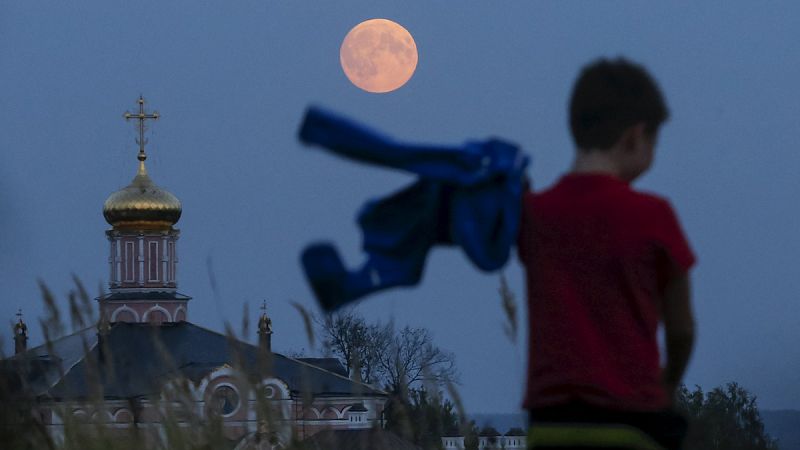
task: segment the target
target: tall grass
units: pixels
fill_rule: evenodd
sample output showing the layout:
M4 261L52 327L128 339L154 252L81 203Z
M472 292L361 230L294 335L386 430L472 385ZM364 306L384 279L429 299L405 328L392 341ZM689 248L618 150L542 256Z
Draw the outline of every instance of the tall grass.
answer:
M113 324L101 320L88 291L77 277L73 277L74 286L66 296L66 308L60 307L60 302L44 282L39 283L45 314L39 322L44 340L39 352L57 356L59 339L79 335L83 349L89 394L80 398L68 395L61 399L54 399L31 383L37 372L46 368L55 372L60 380L71 370L62 359L37 357L32 348L22 355L2 357L0 366L0 450L30 449L86 450L103 449L123 450L160 449L232 449L236 443L226 431L225 420L211 409L198 392L194 382L183 376L154 326L152 337L163 372L173 374L157 395L110 399L105 387L117 381L115 348L108 343ZM225 323L225 332L231 351L229 364L237 375L236 383L242 403L252 408L254 418L246 424L254 430L243 434L248 436L246 448L297 450L322 450L300 441L287 421L276 409L276 404L267 397L262 380L272 374L272 353L260 351L255 369L242 352L243 345L230 324ZM312 351L316 344L312 315L299 304L292 302L305 323L305 331ZM299 380L301 395L294 400L303 412L313 403L308 379ZM446 394L452 400L459 418L467 417L454 383L446 383ZM246 337L250 329L249 310L244 306L241 335ZM113 410L125 407L132 414L124 420L112 417ZM413 416L397 414L408 422L405 427L412 427ZM474 429L474 424L464 428L465 433ZM371 442L364 442L364 448L372 448ZM440 448L440 443L429 448Z
M224 419L199 401L193 381L179 375L172 376L159 395L117 399L110 399L105 394L105 385L115 380L114 350L105 339L112 325L99 320L88 293L83 284L75 277L74 286L67 296L67 315L63 314L56 298L44 283L39 282L46 315L40 322L44 339L44 354L57 355L57 340L84 329L82 336L88 395L80 398L54 399L36 390L29 380L48 365L62 378L71 369L61 360L50 358L49 362L29 351L12 357L0 356L0 450L29 449L89 450L100 449L138 450L145 449L231 449L236 442L226 437ZM242 404L254 409L254 420L249 425L256 430L249 435L250 448L273 448L262 443L277 443L276 431L285 427L259 381L271 372L271 355L265 351L260 353L256 371L245 365L240 342L230 325L226 323L226 333L232 353L229 363L238 375L236 382ZM153 340L165 373L180 374L178 368L158 335L154 332ZM124 406L132 413L130 419L120 423L112 420L110 410ZM298 450L306 448L296 438L280 447L287 450ZM97 357L90 350L93 341L86 337L97 333ZM243 323L243 334L248 330L246 319ZM61 425L49 425L51 417ZM247 398L255 401L248 405Z

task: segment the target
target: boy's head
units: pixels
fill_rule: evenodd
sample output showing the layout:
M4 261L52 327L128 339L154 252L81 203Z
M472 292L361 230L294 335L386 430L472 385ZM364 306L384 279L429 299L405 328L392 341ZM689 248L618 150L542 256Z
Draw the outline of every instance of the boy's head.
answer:
M633 179L649 168L659 127L668 117L669 113L662 95L656 83L642 66L630 62L621 57L615 60L600 59L584 67L574 86L570 102L570 129L579 153L602 152L618 161L627 172L625 178Z

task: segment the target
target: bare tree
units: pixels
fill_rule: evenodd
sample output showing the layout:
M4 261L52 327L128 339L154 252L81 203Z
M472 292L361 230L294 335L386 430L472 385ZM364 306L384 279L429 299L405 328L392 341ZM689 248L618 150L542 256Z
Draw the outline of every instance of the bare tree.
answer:
M381 323L369 324L363 317L351 310L324 317L315 317L323 348L340 358L352 378L383 387L394 394L405 397L411 389L425 384L436 385L437 389L449 382L457 382L454 354L436 347L429 329L405 327L399 331L395 330L392 323Z
M441 349L434 344L430 332L424 328L413 328L406 326L397 333L393 333L386 351L381 353L380 366L385 385L390 392L404 397L412 387L421 383L434 384L440 386L448 382L455 382L457 377L454 354Z
M380 384L380 361L390 341L392 328L390 324L368 324L364 318L350 310L323 317L315 317L320 332L323 348L340 358L347 370L350 377L371 384Z
M384 388L390 394L385 413L387 428L413 441L424 448L440 448L443 430L452 428L458 423L456 407L463 411L453 386L457 381L454 354L441 349L433 343L432 334L425 328L405 327L397 331L391 322L371 324L351 309L328 316L314 318L323 348L340 358L352 379L360 377L362 381ZM446 386L456 403L445 400L440 392Z

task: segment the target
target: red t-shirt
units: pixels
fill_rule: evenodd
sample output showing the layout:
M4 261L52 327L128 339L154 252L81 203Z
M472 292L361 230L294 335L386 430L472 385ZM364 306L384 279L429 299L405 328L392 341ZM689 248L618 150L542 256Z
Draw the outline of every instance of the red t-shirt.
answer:
M691 267L695 259L672 209L666 199L632 190L622 179L604 174L568 174L547 191L525 194L518 251L526 270L529 316L529 349L527 390L523 406L528 409L581 401L601 407L629 410L654 410L666 407L669 401L660 381L659 353L656 334L660 317L661 294L670 277Z

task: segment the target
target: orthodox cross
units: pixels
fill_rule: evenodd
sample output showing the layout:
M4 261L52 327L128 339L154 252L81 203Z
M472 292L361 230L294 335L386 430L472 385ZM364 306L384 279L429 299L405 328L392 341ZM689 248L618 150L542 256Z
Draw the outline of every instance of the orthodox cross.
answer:
M146 157L144 148L147 141L144 137L145 124L145 120L149 119L156 120L159 118L159 114L156 110L151 114L145 113L144 107L145 101L141 95L138 100L139 108L138 114L133 114L127 111L124 115L125 120L135 119L139 121L138 127L139 131L139 136L136 141L139 145L139 153L138 157L139 161L144 161Z
M266 304L266 300L262 300L262 304L260 308L262 312L262 314L266 314L266 308L267 310Z
M21 308L19 308L17 313L15 314L18 318L20 323L21 321L22 323L22 318L23 316Z

